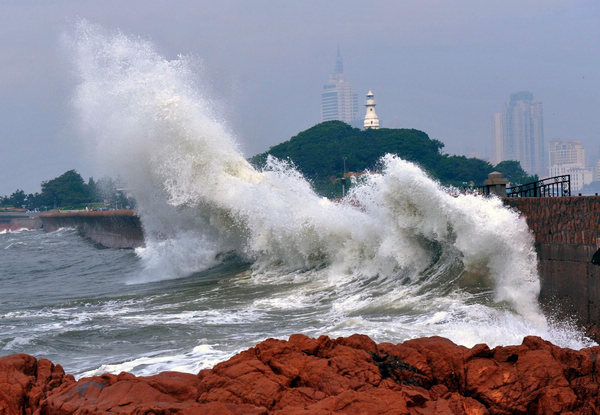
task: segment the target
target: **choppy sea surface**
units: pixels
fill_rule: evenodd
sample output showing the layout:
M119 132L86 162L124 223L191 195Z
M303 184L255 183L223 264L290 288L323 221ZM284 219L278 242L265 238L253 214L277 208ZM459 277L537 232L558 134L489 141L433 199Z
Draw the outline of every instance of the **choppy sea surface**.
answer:
M79 80L73 100L75 117L81 128L81 140L100 165L119 175L133 194L146 236L146 247L135 250L104 249L79 236L75 230L11 232L0 234L0 355L22 352L48 358L78 376L127 370L136 374L152 374L162 370L198 371L270 337L285 338L294 333L337 336L364 333L379 341L399 342L414 337L441 335L466 346L519 344L525 335L538 335L563 347L580 348L593 344L569 324L543 314L537 301L540 288L533 238L523 218L503 206L501 201L442 187L416 165L389 154L383 157L374 172L358 178L344 200L336 202L320 197L290 162L269 158L265 166L251 166L238 149L237 140L206 97L194 69L193 59L182 56L172 60L160 56L150 42L80 21L66 42Z
M76 231L67 229L55 232L27 231L0 234L0 354L28 353L60 363L70 372L80 375L86 373L127 370L140 374L149 374L168 369L194 372L230 356L233 352L248 347L270 335L276 327L293 334L293 328L278 311L261 305L259 299L271 296L276 287L249 284L248 264L235 259L228 259L207 271L192 274L188 277L142 284L133 283L143 272L140 260L133 250L105 249L78 235ZM302 320L311 321L309 312Z
M564 346L579 348L590 344L576 330L566 326L539 326L516 313L507 306L493 302L491 290L467 290L456 283L412 282L374 276L370 278L332 281L322 269L284 273L255 271L250 264L231 254L213 267L183 277L150 282L140 282L146 272L143 259L132 250L102 248L78 235L76 231L66 229L55 232L27 231L0 234L0 355L26 353L48 358L78 376L112 372L129 371L139 375L149 375L165 370L196 372L223 360L269 337L285 338L294 333L337 336L358 332L371 335L375 340L397 342L419 336L442 335L469 346L476 343L509 344L519 343L524 335L537 334ZM449 273L461 273L459 264L447 264ZM435 280L439 264L426 271Z

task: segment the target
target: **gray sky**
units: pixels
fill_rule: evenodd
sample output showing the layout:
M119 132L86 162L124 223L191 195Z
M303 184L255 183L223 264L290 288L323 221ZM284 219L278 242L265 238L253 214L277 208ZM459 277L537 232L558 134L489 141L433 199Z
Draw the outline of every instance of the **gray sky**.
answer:
M369 88L375 93L378 113L383 126L417 128L446 143L446 153L486 156L491 144L491 114L502 109L511 92L529 90L544 104L545 142L556 138L582 141L592 162L600 155L600 3L596 0L497 0L281 1L170 1L0 0L0 196L21 188L28 192L40 191L39 183L75 168L86 178L103 175L82 154L70 102L76 84L70 58L61 44L61 34L68 33L79 18L152 41L160 53L170 59L182 54L198 58L207 90L248 156L261 152L320 121L320 92L334 66L337 44L341 47L346 77L357 90L361 101Z

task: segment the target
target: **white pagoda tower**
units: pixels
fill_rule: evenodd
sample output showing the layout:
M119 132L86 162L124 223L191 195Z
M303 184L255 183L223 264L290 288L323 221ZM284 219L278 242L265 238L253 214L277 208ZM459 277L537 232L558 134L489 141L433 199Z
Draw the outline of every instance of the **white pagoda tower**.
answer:
M374 94L370 89L366 96L367 98L365 106L366 106L366 113L364 121L364 129L379 129L379 120L375 110L376 103L374 99Z

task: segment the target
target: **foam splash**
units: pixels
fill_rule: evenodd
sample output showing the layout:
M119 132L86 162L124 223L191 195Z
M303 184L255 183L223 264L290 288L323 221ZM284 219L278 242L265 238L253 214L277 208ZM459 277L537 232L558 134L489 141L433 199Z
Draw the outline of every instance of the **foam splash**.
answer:
M383 175L368 175L364 184L354 189L350 196L359 200L367 212L378 218L383 227L382 232L385 236L380 246L384 248L387 256L395 256L399 248L422 261L423 254L421 250L414 256L411 247L418 246L417 238L422 237L429 241L434 241L445 247L450 246L458 251L465 268L465 273L472 279L466 283L483 286L491 282L495 288L495 301L507 301L522 314L534 320L540 316L537 300L540 288L537 272L537 258L533 245L533 238L524 219L514 212L503 207L501 200L497 198L486 198L472 194L452 195L429 178L415 165L388 155L383 158L384 166ZM406 258L398 258L398 262L405 263ZM485 281L490 276L493 281Z
M491 330L504 334L514 329L517 337L538 332L551 337L552 330L538 307L539 281L532 238L523 218L503 207L499 199L467 195L452 196L416 166L391 155L382 158L382 174L368 175L350 191L346 203L335 203L317 195L303 177L287 163L270 158L262 171L257 171L245 160L227 129L211 111L210 102L201 96L185 56L169 61L157 54L149 42L120 34L108 34L86 22L80 22L73 45L81 80L75 101L85 132L99 156L125 179L136 197L147 240L147 248L137 251L147 265L144 281L184 276L214 265L220 253L232 251L253 264L253 279L257 285L269 280L280 281L300 275L309 280L297 297L317 299L325 292L336 300L326 306L334 324L327 326L328 332L351 332L372 326L369 313L405 309L420 316L400 325L389 321L381 324L382 330L401 338L434 330L464 344L475 338L495 344L497 339ZM490 331L471 327L473 322L492 325ZM410 331L410 321L428 329Z
M164 371L175 371L193 373L198 373L200 370L213 367L214 365L231 357L233 354L216 350L214 345L202 344L195 347L190 351L186 353L174 354L168 351L159 352L120 363L102 365L96 369L84 372L76 376L79 378L94 376L99 376L105 373L111 373L132 372L139 376L151 376Z
M35 231L35 229L23 228L18 228L14 229L8 228L6 229L0 229L0 235L9 234L15 234L23 232Z

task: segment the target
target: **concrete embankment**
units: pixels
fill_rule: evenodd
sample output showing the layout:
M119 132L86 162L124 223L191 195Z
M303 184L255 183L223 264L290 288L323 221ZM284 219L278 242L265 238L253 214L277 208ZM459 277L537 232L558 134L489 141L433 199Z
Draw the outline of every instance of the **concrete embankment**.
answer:
M541 283L540 303L546 306L576 318L578 322L589 329L589 334L600 342L600 265L598 259L600 255L600 196L579 197L535 198L515 198L505 199L505 204L519 210L524 216L535 237L536 249L538 254Z
M85 237L97 243L110 248L135 248L144 245L144 236L140 220L133 210L114 210L110 211L86 212L88 211L76 212L44 213L40 215L43 229L48 232L54 231L63 228L75 228Z
M41 221L38 217L30 215L24 212L0 212L0 232L13 231L24 229L32 230L41 228Z

